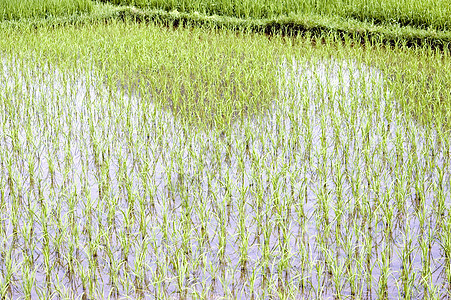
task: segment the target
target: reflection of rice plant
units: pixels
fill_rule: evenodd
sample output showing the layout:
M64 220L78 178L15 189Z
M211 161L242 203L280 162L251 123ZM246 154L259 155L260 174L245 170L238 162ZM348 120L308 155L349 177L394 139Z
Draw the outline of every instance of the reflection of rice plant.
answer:
M190 28L166 29L151 24L114 23L33 30L33 34L10 29L0 32L0 100L0 237L2 241L1 297L52 297L73 298L82 294L91 298L120 297L149 298L299 298L440 297L446 294L451 277L449 231L449 139L446 107L437 110L435 95L446 96L447 82L432 75L441 70L442 78L450 78L451 62L448 53L432 53L427 49L402 49L378 45L363 47L334 42L334 36L325 36L321 48L299 37L292 39ZM424 78L432 78L433 84L424 85ZM424 107L420 115L413 104Z

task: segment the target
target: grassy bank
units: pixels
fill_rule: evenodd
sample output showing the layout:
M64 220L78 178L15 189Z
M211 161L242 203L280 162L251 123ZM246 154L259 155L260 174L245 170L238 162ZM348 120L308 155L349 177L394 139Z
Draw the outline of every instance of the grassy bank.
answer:
M397 44L409 46L428 46L451 49L451 31L441 31L420 29L413 27L387 24L382 25L334 16L308 15L296 16L297 15L275 17L266 19L245 19L233 17L201 14L197 12L191 13L185 13L177 11L151 10L140 10L133 7L118 7L115 12L120 19L127 19L140 22L156 22L167 25L202 26L209 28L224 28L242 31L249 31L271 35L282 35L295 36L299 35L320 37L329 34L335 35L343 39L350 38L361 43L370 42L376 43Z
M381 25L338 16L314 15L294 15L260 19L231 17L227 16L211 15L195 12L166 11L159 9L138 9L134 7L122 6L117 6L110 4L95 4L89 13L61 16L49 16L45 18L36 18L24 20L13 20L0 22L0 28L27 28L45 26L56 26L90 24L98 22L108 22L112 20L122 20L158 23L165 26L199 26L207 28L229 29L274 35L279 34L293 36L299 35L320 37L326 34L335 34L343 39L350 38L361 43L374 42L394 45L396 44L410 46L430 46L440 49L446 48L451 50L451 31L444 31L389 24Z
M2 0L0 4L0 20L11 20L25 18L31 18L35 17L39 18L66 15L71 15L77 13L83 13L90 12L93 7L93 2L90 0Z
M180 12L198 12L203 14L245 18L261 19L295 15L301 17L311 15L330 16L339 16L343 18L350 18L366 22L388 25L410 26L425 29L432 28L438 30L451 30L451 5L449 1L443 0L436 1L426 0L405 0L401 1L389 0L366 0L356 1L344 0L322 1L305 0L301 1L287 0L260 0L256 1L244 0L223 1L219 0L200 1L184 0L173 0L169 1L155 0L114 0L110 3L133 5L144 8L161 9L167 11L176 10Z

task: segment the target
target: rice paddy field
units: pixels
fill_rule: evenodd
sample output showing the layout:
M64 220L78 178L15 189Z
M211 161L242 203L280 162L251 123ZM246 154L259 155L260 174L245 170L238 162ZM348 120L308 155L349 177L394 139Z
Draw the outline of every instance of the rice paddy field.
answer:
M449 299L451 295L451 126L451 60L449 47L391 45L373 41L362 44L349 36L324 32L320 37L307 34L292 37L191 26L164 26L160 23L113 19L104 22L56 26L1 26L0 39L0 298L5 299Z

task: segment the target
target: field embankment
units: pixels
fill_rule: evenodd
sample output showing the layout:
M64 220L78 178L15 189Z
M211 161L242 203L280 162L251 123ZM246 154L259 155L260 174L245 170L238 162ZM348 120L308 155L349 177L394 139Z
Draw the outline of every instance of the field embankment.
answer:
M274 35L279 34L293 36L301 34L318 37L327 34L335 34L343 39L348 38L364 43L369 41L396 44L403 44L408 46L423 45L429 45L442 49L451 47L451 31L443 31L417 28L410 26L401 26L397 24L377 24L339 16L305 15L299 16L293 15L259 19L248 19L226 16L211 15L195 12L166 11L159 9L137 9L133 7L117 7L116 14L122 19L129 19L137 21L153 21L173 25L192 25L250 31Z
M159 9L167 11L175 10L188 13L197 12L209 15L227 16L248 19L259 19L274 18L284 16L297 16L304 17L309 15L332 16L339 16L345 18L351 18L361 21L370 22L376 24L395 24L403 26L409 26L426 29L431 28L438 30L449 30L451 26L450 18L451 12L451 3L446 0L431 1L427 0L404 0L400 1L386 0L353 1L349 0L305 0L301 1L287 0L236 0L228 1L214 0L204 1L182 0L107 0L106 2L124 5L132 5L143 8Z
M346 1L330 1L323 3L319 1L272 1L270 6L264 1L255 1L249 4L245 1L217 2L163 1L134 1L130 0L94 2L86 0L56 2L52 1L28 1L29 5L8 1L0 18L9 22L2 22L1 27L54 26L108 21L115 19L152 22L173 26L183 25L233 29L243 31L244 30L269 34L297 35L302 34L321 36L325 34L334 34L343 38L348 37L360 42L370 41L411 46L428 45L442 49L451 47L451 4L447 1L430 3L426 1L415 2L406 0L403 6L393 1L371 1L365 4ZM25 22L19 18L28 18Z
M379 0L359 1L342 0L324 1L306 0L302 1L284 0L271 1L267 0L223 1L218 0L202 1L180 0L165 1L157 0L102 0L106 2L123 5L133 5L141 10L131 9L128 13L138 19L161 19L171 21L208 24L209 25L251 29L270 33L297 34L301 32L317 33L321 34L333 32L341 34L349 34L362 40L369 39L375 39L397 43L401 42L412 45L428 43L441 47L448 47L451 40L451 2L445 0L435 1L422 0L418 1L410 0L397 1L391 0L383 1Z

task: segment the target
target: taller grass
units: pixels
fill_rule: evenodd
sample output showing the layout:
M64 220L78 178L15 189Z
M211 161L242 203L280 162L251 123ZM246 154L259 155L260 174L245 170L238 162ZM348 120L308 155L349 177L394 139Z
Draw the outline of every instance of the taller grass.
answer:
M93 2L90 0L2 0L0 4L0 20L10 20L23 18L56 16L65 15L70 15L75 13L90 12L93 7Z

